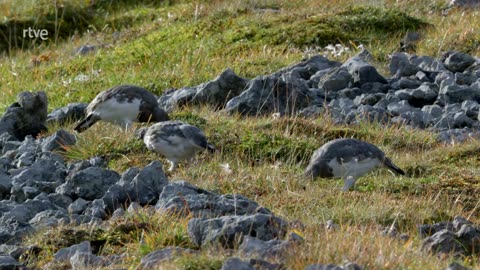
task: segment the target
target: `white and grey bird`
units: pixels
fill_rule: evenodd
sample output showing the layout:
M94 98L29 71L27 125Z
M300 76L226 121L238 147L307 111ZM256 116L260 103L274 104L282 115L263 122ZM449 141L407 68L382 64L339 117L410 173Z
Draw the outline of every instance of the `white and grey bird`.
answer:
M207 142L207 140L204 134L198 127L179 121L167 121L154 124L148 128L143 136L144 143L148 149L165 156L171 165L168 171L172 171L177 165L181 161L192 158L200 151L208 150L211 152L215 152L215 147Z
M376 146L367 142L356 139L346 138L331 140L322 146L314 152L308 165L304 173L307 177L338 178L343 178L344 186L342 190L346 191L353 188L357 179L379 167L386 167L401 175L406 174L398 167Z
M100 120L119 125L126 129L130 127L133 122L157 122L169 120L168 114L159 106L157 100L153 94L147 90L141 87L132 85L120 85L113 87L98 94L90 103L87 107L85 113L86 117L75 126L74 130L78 132L82 132Z

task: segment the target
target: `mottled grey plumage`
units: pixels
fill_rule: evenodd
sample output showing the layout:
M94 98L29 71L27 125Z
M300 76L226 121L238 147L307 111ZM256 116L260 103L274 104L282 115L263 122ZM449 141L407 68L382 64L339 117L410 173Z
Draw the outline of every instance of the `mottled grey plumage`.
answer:
M169 171L172 171L180 161L191 158L198 152L205 150L213 152L215 151L215 147L208 143L206 138L202 131L199 128L180 121L167 121L163 122L157 123L148 128L143 137L144 142L148 149L163 155L170 161L171 165Z
M157 100L154 95L147 90L141 87L132 85L119 85L103 91L97 95L87 107L85 112L86 118L78 123L74 130L81 132L89 127L99 120L102 120L127 127L136 121L141 122L155 122L166 121L169 119L168 115L163 109L159 107Z
M314 178L318 177L327 178L343 178L345 183L344 190L347 190L353 187L357 178L377 168L383 166L393 170L397 173L402 175L406 174L402 170L392 163L379 148L372 144L360 140L347 138L343 138L330 141L315 151L311 158L310 162L305 171L306 176Z

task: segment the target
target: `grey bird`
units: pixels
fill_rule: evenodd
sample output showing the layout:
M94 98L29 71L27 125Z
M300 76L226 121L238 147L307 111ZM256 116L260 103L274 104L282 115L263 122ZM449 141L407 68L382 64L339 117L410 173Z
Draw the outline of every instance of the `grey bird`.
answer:
M147 148L166 157L169 161L171 165L168 171L173 171L179 162L188 159L193 158L198 152L206 150L211 152L215 152L215 147L207 142L207 140L204 134L198 127L179 121L167 121L163 122L157 123L147 129L143 137L144 142Z
M314 152L308 165L304 173L305 176L313 178L319 177L326 178L343 178L344 183L343 192L353 188L357 179L362 176L379 167L386 167L401 175L405 175L404 171L398 167L376 146L367 142L356 139L348 138L343 138L330 141L322 146Z
M168 114L159 106L157 100L153 94L147 90L141 87L132 85L120 85L113 87L98 94L90 103L87 107L85 113L86 117L75 126L74 130L78 132L83 132L98 121L101 120L122 126L122 128L128 129L133 122L157 122L169 120Z

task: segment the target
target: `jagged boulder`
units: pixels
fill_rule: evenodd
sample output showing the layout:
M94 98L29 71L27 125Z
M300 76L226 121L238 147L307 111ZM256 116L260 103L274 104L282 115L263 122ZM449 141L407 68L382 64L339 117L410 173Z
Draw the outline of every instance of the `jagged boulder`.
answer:
M216 243L228 248L233 248L237 242L245 236L250 236L255 237L261 240L267 241L284 237L288 228L288 222L276 216L263 214L254 214L256 215L236 216L225 216L211 219L203 218L194 218L189 221L188 226L188 233L193 243L198 246L203 246Z
M195 217L216 217L228 215L248 215L258 213L267 214L271 214L271 211L258 205L259 204L239 194L231 195L219 195L192 185L184 181L175 181L165 186L162 191L155 206L157 211L170 212L181 215L191 215Z
M225 69L218 77L211 81L192 87L186 87L177 90L173 89L164 93L158 100L159 105L167 111L171 111L176 108L188 104L208 104L218 108L223 108L223 107L229 99L238 95L244 90L248 82L248 80L237 75L230 69Z
M0 134L6 132L12 136L17 140L21 141L28 135L35 137L40 133L47 130L46 125L48 102L46 93L43 91L34 93L30 92L22 92L17 95L17 101L8 107L4 115L0 119Z

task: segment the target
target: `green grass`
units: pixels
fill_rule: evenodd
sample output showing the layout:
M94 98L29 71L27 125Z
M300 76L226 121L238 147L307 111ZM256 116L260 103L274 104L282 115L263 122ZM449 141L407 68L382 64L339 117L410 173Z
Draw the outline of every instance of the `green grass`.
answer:
M334 60L343 61L357 52L356 48L361 42L373 54L376 67L387 76L389 54L394 52L406 31L420 31L424 37L417 47L418 55L439 56L442 51L456 49L478 55L478 35L474 30L480 21L476 12L452 10L447 18L441 14L446 1L349 1L272 1L222 1L96 1L93 6L87 1L65 0L63 9L68 10L59 28L58 9L48 0L34 6L28 1L3 1L2 11L7 20L0 24L0 30L10 21L38 27L58 27L58 37L45 42L3 43L4 54L0 63L0 110L8 107L18 93L25 90L45 90L49 98L49 110L76 101L88 102L100 91L121 83L138 84L159 95L167 89L198 85L215 77L228 67L247 79L271 73L285 66L300 61L306 52L331 43L340 43L351 48L350 52ZM305 224L305 243L295 248L295 256L286 259L287 269L302 269L310 263L342 263L347 259L371 269L443 269L453 258L441 258L420 252L421 242L415 225L450 220L458 214L480 223L478 140L452 146L437 143L433 134L423 131L363 122L350 126L333 124L326 116L318 119L251 117L232 116L206 106L188 106L172 113L170 117L199 126L219 150L216 154L201 153L192 163L180 164L179 169L169 174L170 179L184 179L203 188L221 193L237 193L248 197L289 220L299 220ZM147 209L139 215L129 216L107 224L100 231L66 226L29 236L26 243L41 245L42 252L22 259L32 268L44 266L58 249L87 239L99 244L98 255L127 253L122 266L133 270L148 252L170 245L193 247L186 233L187 218L167 217ZM395 176L385 170L377 171L359 179L356 192L340 193L341 179L308 181L301 175L313 151L327 141L341 137L359 138L378 145L399 166L407 172L408 177ZM68 161L100 156L109 160L109 167L121 172L132 166L142 167L154 160L167 161L146 149L142 142L135 138L133 130L125 132L110 124L98 123L78 137L78 143L63 154ZM196 255L182 256L166 264L167 269L219 269L229 252L207 249ZM393 223L412 238L403 243L380 235L380 229ZM84 44L113 44L84 57L73 55L75 49ZM322 224L332 219L341 227L335 231L327 231ZM478 258L467 258L461 263L479 268ZM48 134L59 128L72 129L73 123L62 126L51 126ZM31 65L31 58L43 59L40 65ZM79 15L84 22L69 28ZM80 75L88 75L88 81L74 80Z

